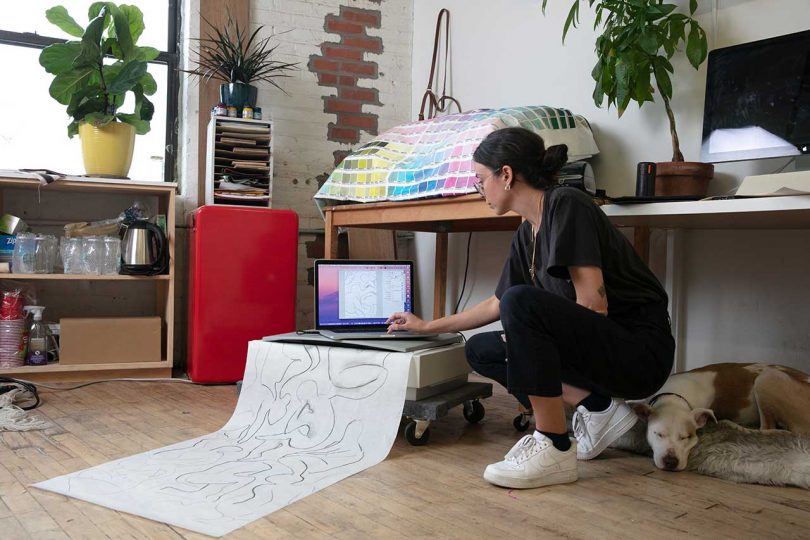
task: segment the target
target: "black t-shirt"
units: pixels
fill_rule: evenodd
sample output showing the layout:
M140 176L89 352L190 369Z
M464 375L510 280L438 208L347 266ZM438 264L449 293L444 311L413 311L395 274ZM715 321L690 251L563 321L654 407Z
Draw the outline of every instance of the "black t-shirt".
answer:
M666 306L667 296L659 281L638 256L630 243L586 193L574 188L562 186L546 190L542 219L535 246L533 246L531 224L525 220L514 234L509 257L504 266L495 294L500 299L505 291L512 286L531 283L529 269L532 259L532 248L536 248L535 259L536 275L534 285L574 301L577 297L568 272L570 266L597 266L602 270L608 300L608 317L619 317L634 312L634 308L645 305Z

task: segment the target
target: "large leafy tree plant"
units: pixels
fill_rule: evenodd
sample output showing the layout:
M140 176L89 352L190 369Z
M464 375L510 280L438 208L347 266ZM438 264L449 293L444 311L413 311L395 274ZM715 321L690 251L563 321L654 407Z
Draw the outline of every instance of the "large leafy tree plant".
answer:
M147 71L147 62L156 58L160 51L151 47L140 47L135 44L145 28L141 10L135 6L115 4L111 2L95 2L89 8L89 24L84 29L71 17L63 6L56 6L46 12L47 19L68 34L81 39L47 46L40 55L39 63L55 77L49 89L50 95L60 103L67 106L67 113L73 118L68 127L69 138L77 134L79 124L85 122L101 127L115 121L131 124L139 135L149 132L154 107L147 97L157 91L156 81ZM119 111L130 91L134 96L134 112L125 113Z
M666 110L669 122L674 162L684 161L680 148L675 119L671 104L673 89L671 76L674 70L670 60L685 42L687 59L696 70L707 57L707 41L705 32L693 17L697 7L697 0L689 0L689 15L676 12L677 5L660 0L587 0L590 7L595 8L595 30L602 25L603 33L596 38L597 62L591 73L595 83L593 98L598 107L607 100L607 106L616 105L620 118L631 101L636 101L640 107L646 102L654 102L653 92L657 89ZM579 24L580 0L575 0L564 23L563 42L571 26ZM543 0L543 11L548 0Z

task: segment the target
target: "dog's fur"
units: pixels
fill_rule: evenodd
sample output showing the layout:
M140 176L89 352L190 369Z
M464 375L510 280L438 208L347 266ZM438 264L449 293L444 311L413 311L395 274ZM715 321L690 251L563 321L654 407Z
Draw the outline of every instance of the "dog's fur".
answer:
M741 425L768 430L780 428L800 434L810 434L810 376L795 369L777 365L724 363L711 365L671 376L659 392L661 396L650 405L645 402L632 404L637 415L647 422L646 439L652 449L655 465L661 469L678 471L686 468L692 451L698 442L697 429L705 426L709 420L729 420ZM750 459L760 459L755 455Z
M689 452L688 470L702 474L736 482L777 486L795 486L810 490L810 436L779 430L760 430L745 428L727 420L722 420L716 423L711 422L699 430L699 440ZM639 422L629 431L613 443L611 447L644 455L652 455L652 450L647 442L644 423Z
M700 443L689 453L689 469L704 474L738 482L781 486L790 485L810 489L810 436L782 430L756 430L745 428L726 420L711 424L700 430Z

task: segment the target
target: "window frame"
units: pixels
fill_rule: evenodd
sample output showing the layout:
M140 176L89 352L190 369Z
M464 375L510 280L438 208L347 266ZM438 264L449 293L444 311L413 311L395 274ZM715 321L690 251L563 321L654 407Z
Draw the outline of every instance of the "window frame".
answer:
M164 148L164 182L174 182L177 172L177 151L179 127L178 123L179 91L179 73L178 69L179 61L181 17L180 0L168 0L168 50L161 50L157 58L148 63L167 65L167 95L165 129L166 138ZM13 32L0 28L0 44L7 45L41 49L53 44L64 43L67 39L55 38L28 32Z

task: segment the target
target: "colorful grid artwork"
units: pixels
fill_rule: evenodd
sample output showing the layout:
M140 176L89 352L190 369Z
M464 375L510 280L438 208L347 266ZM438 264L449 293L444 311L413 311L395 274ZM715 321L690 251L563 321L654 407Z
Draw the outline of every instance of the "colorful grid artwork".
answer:
M567 110L543 106L529 106L498 109L482 109L401 125L386 131L345 158L333 172L315 196L319 199L362 202L373 202L466 194L475 192L475 180L472 156L479 143L491 132L509 126L519 126L535 131L543 137L547 146L564 143L569 147L569 160L583 159L599 153L590 128L584 118Z

